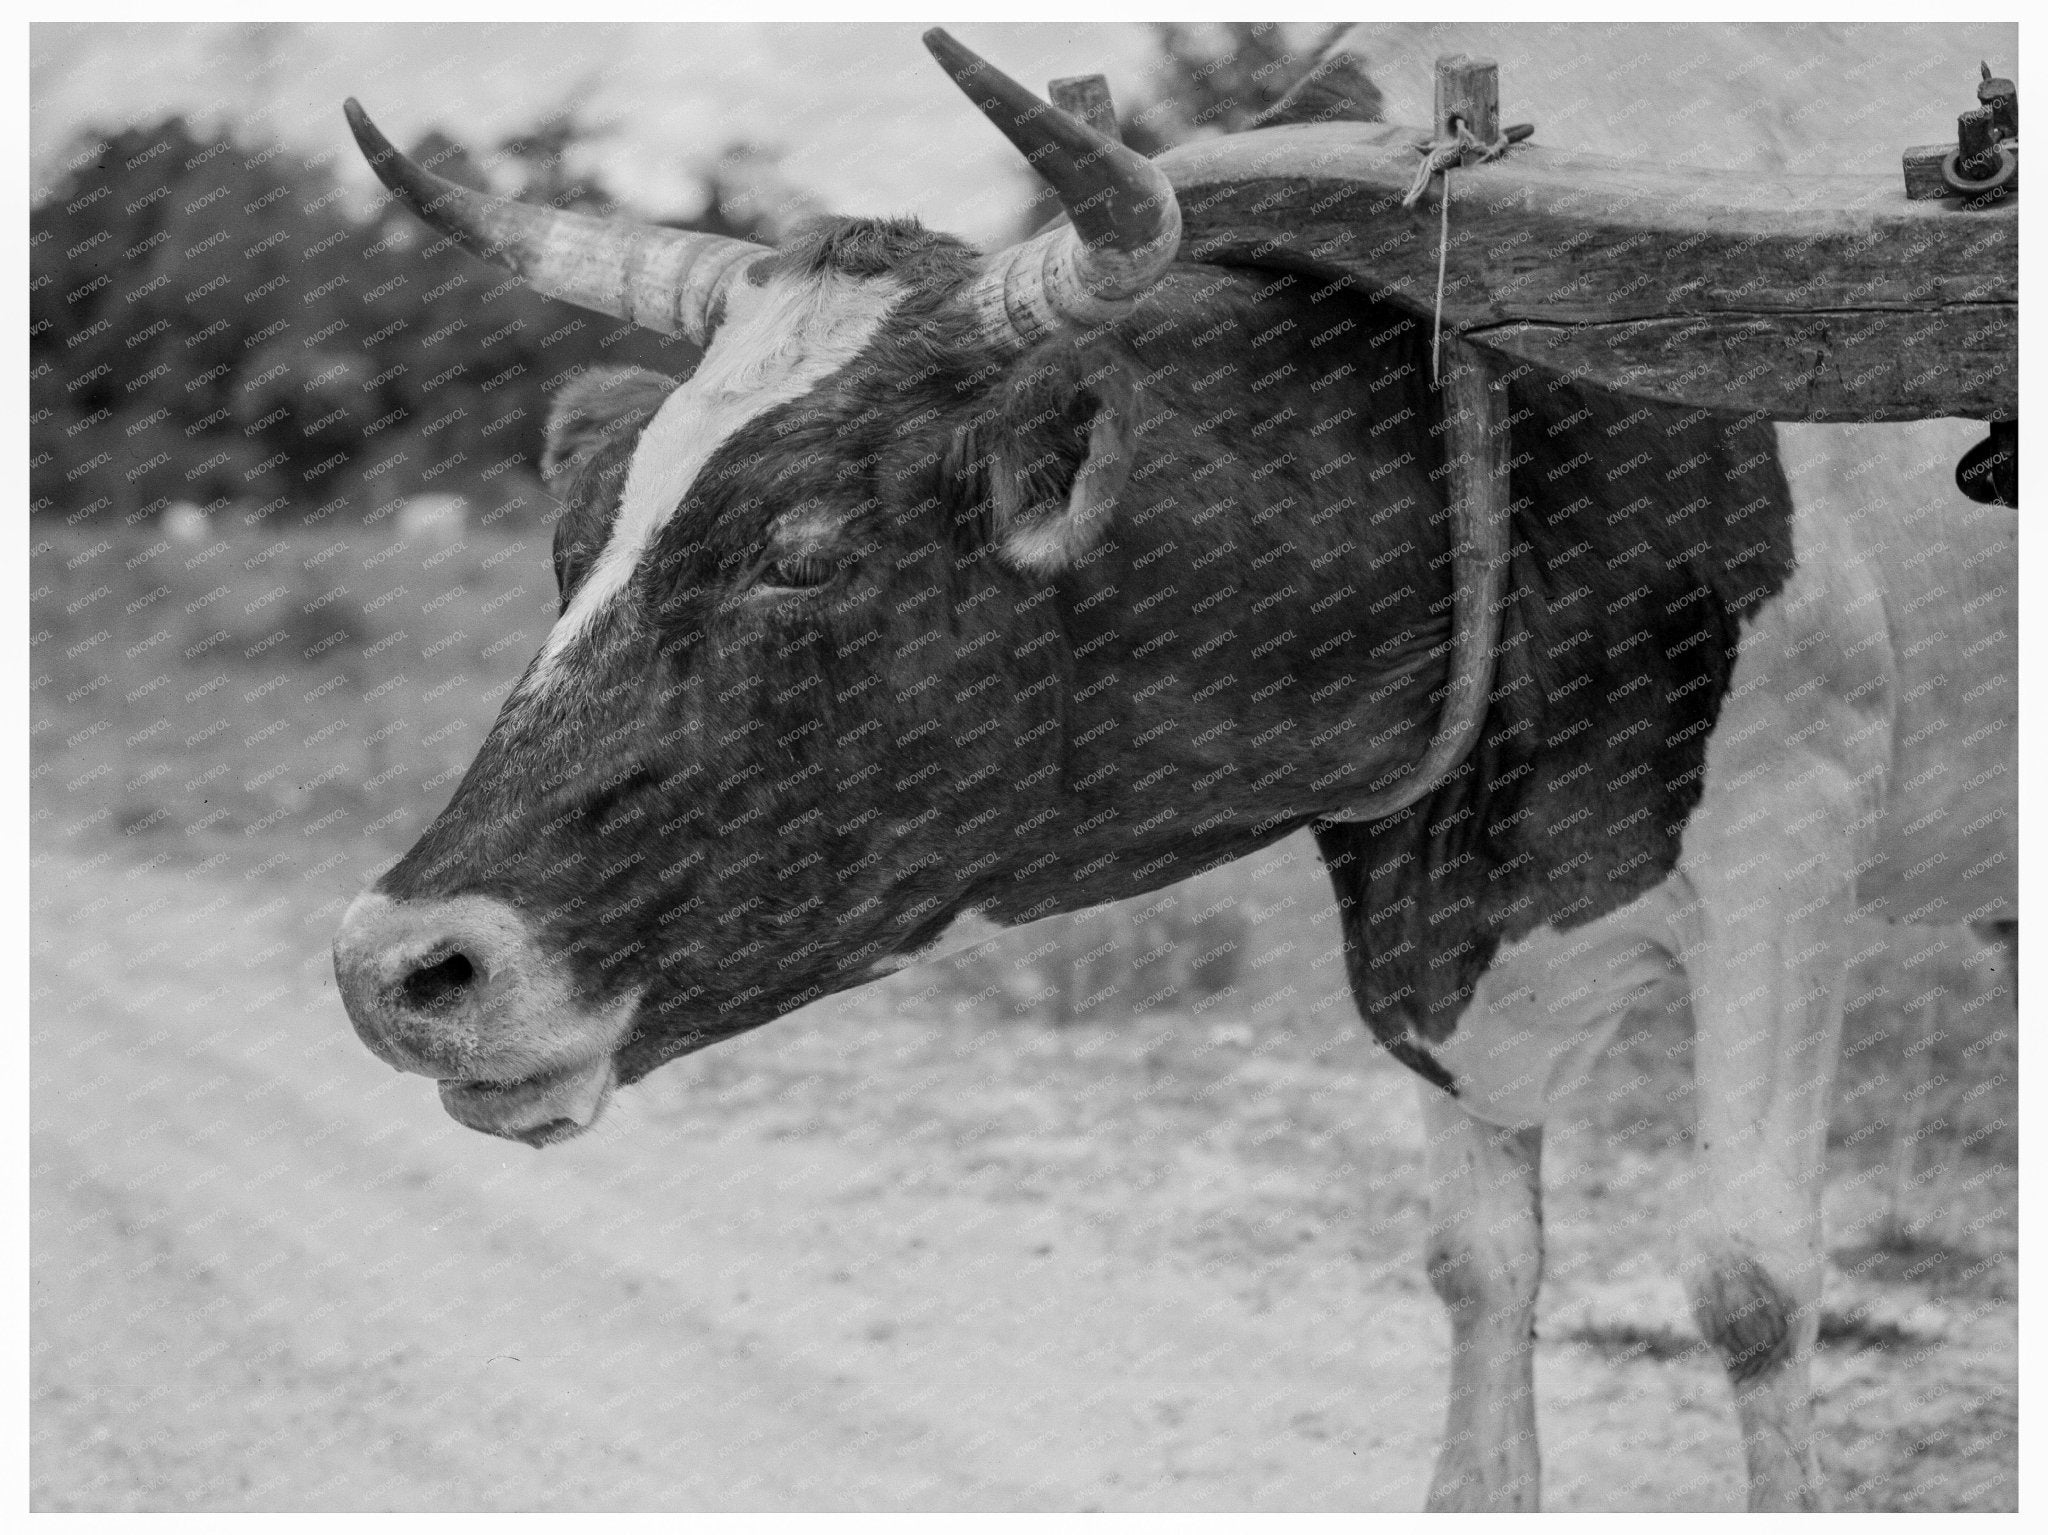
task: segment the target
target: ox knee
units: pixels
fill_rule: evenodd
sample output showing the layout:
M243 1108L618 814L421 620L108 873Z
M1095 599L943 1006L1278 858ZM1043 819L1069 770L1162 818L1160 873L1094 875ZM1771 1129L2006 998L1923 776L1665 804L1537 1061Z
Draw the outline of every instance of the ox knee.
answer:
M1501 1228L1473 1227L1468 1224L1432 1228L1425 1259L1429 1281L1457 1331L1530 1325L1541 1279L1542 1253L1539 1223L1511 1217Z
M1543 1258L1540 1192L1540 1130L1504 1130L1477 1124L1456 1108L1433 1106L1439 1130L1432 1138L1431 1220L1425 1252L1426 1270L1457 1331L1526 1329L1541 1281Z
M1820 1264L1777 1257L1765 1259L1737 1248L1705 1263L1688 1278L1687 1288L1699 1330L1720 1356L1733 1388L1748 1478L1748 1499L1751 1510L1819 1510L1830 1505L1828 1483L1819 1459L1809 1379L1812 1348L1817 1332Z
M1731 1380L1740 1386L1776 1372L1792 1361L1809 1340L1817 1319L1812 1304L1803 1305L1792 1287L1776 1278L1758 1258L1745 1253L1721 1257L1704 1265L1687 1284L1693 1315L1703 1337L1717 1351Z

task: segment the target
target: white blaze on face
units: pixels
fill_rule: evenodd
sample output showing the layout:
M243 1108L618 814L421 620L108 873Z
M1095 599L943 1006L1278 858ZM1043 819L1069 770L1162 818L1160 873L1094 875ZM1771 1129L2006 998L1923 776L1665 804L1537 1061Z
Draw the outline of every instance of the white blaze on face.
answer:
M694 376L673 392L645 428L634 454L607 542L544 646L524 690L530 694L551 686L572 644L619 595L716 450L745 425L776 406L796 400L858 356L876 336L905 287L887 278L857 279L831 273L820 276L776 278L765 288L737 282L729 292L726 315Z

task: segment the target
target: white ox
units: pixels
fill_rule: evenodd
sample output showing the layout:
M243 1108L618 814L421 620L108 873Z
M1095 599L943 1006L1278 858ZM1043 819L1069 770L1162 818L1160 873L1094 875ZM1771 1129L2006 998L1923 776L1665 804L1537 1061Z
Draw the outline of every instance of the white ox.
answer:
M1532 1377L1534 1308L1541 1276L1540 1151L1544 1119L1586 1075L1631 1007L1689 1006L1696 1028L1697 1138L1682 1274L1702 1332L1720 1351L1734 1387L1754 1509L1825 1507L1809 1380L1825 1264L1820 1208L1829 1106L1855 913L1925 922L2011 919L2016 903L2017 564L2013 513L1972 504L1953 489L1954 462L1984 429L1948 421L1904 427L1781 426L1779 435L1795 505L1796 575L1744 634L1741 660L1709 745L1703 797L1684 834L1679 870L1651 893L1590 926L1504 946L1451 1040L1432 1051L1458 1081L1459 1099L1422 1086L1431 1205L1430 1277L1450 1312L1455 1351L1445 1439L1431 1487L1432 1508L1534 1508L1540 1479ZM1433 58L1460 50L1499 61L1503 120L1535 122L1540 141L1576 151L1767 172L1895 171L1904 145L1952 137L1955 112L1971 105L1979 58L2014 59L2013 28L1449 26L1364 26L1335 45L1366 60L1392 121L1429 122Z

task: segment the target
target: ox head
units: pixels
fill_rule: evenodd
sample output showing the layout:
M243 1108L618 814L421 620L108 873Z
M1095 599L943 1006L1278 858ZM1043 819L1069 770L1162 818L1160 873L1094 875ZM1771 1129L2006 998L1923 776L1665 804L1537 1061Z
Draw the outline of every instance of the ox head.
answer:
M1266 323L1293 279L1174 265L1180 217L1164 174L933 33L926 39L949 73L1055 186L1071 221L988 258L909 221L822 220L778 249L525 207L452 186L402 158L350 103L356 136L387 185L434 226L554 296L697 339L707 349L686 381L630 370L583 376L555 400L543 470L564 508L554 540L561 613L448 805L411 850L348 910L334 950L342 997L363 1040L391 1065L439 1079L445 1108L466 1125L540 1145L590 1126L613 1090L672 1058L927 955L961 917L1011 925L1155 888L1273 840L1413 750L1430 711L1377 737L1302 744L1286 711L1317 685L1352 679L1369 639L1294 599L1362 558L1343 521L1300 519L1329 463L1360 458L1322 424L1387 404L1352 366L1326 391L1256 386L1269 373L1307 382L1305 326ZM1411 542L1373 568L1407 602L1444 585ZM1427 453L1394 462L1376 484L1389 500L1430 496ZM1439 619L1376 647L1397 678L1443 626Z

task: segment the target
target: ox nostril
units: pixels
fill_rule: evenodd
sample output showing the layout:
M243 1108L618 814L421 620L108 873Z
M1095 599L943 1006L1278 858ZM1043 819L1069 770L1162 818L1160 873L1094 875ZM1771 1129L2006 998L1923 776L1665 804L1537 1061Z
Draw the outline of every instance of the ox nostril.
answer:
M402 993L409 1007L417 1011L442 1011L459 1003L479 979L479 971L466 954L457 951L432 964L420 966L407 975L402 984Z

